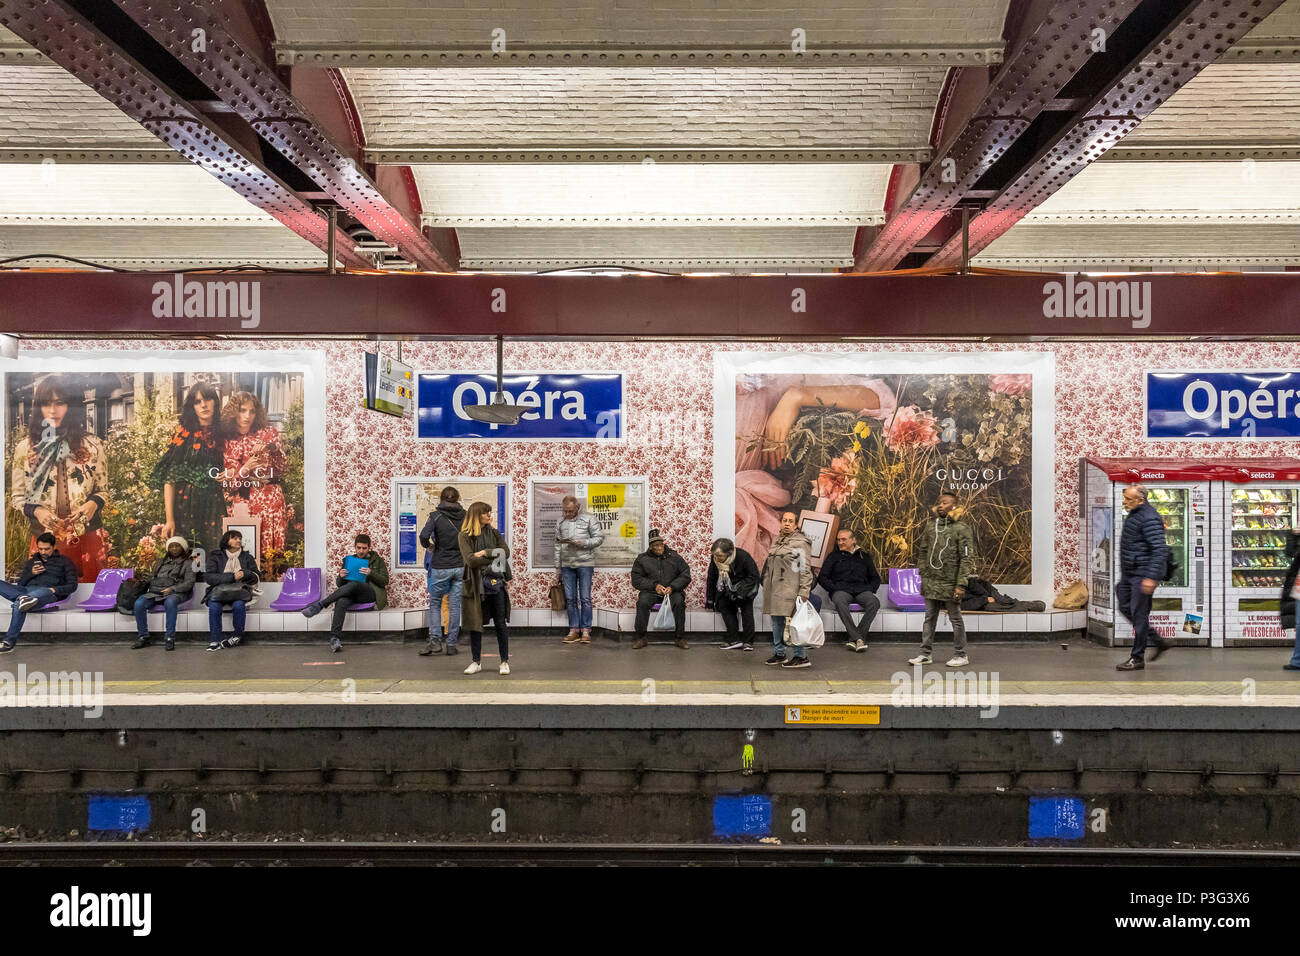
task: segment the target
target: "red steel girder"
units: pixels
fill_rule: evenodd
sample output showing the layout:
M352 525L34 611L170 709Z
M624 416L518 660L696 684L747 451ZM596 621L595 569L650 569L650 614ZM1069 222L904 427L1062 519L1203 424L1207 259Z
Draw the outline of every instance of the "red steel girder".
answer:
M415 224L411 222L390 202L371 178L330 137L262 57L261 53L237 38L221 15L223 4L184 1L118 0L118 6L294 165L315 182L351 216L366 226L377 238L395 247L404 258L425 270L456 271ZM195 43L195 30L202 30L202 43Z
M1089 60L1096 28L1109 37L1141 0L1059 0L1050 6L1037 26L1005 63L962 132L931 161L911 195L894 213L855 262L855 272L886 271L892 269L953 210L983 174L987 172Z
M247 149L198 111L62 0L0 0L0 23L99 93L154 135L321 250L328 249L329 228L325 219ZM374 264L354 251L350 237L336 229L338 259L347 267L370 269Z
M1134 61L1118 80L1096 95L1071 120L1054 140L1044 145L1023 170L969 222L968 256L975 256L1131 132L1145 118L1279 6L1282 0L1203 0L1191 4L1164 35L1154 40ZM963 239L959 233L948 240L926 263L927 268L961 264Z

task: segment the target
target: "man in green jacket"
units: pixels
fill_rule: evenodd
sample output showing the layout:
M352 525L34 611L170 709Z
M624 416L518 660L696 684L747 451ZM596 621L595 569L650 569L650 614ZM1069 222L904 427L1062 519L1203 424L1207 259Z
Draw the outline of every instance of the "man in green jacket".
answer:
M386 588L389 578L389 572L383 557L371 548L371 540L367 534L358 534L354 540L354 554L344 558L337 581L338 588L319 601L311 603L301 611L308 619L318 614L327 606L333 604L330 644L333 652L342 652L341 634L347 610L353 605L374 603L376 611L383 609L387 602Z
M954 639L954 656L946 663L950 668L969 664L965 651L966 638L960 603L965 594L967 581L974 572L975 547L971 529L953 513L957 505L956 497L944 492L933 509L935 517L927 522L917 557L921 582L921 593L925 600L925 613L920 654L907 662L914 665L931 664L935 628L940 609L945 609L952 623Z

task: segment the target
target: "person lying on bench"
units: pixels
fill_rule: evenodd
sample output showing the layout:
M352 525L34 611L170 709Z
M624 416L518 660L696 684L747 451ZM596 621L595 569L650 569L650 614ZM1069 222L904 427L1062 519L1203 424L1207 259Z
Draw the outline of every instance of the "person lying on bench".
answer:
M389 572L383 557L371 548L371 540L367 534L358 534L354 540L354 553L344 558L336 582L338 586L332 593L302 609L302 614L309 618L319 614L326 606L333 605L330 638L331 650L336 653L342 652L341 634L347 611L352 605L373 603L378 611L386 606L386 588L389 578Z

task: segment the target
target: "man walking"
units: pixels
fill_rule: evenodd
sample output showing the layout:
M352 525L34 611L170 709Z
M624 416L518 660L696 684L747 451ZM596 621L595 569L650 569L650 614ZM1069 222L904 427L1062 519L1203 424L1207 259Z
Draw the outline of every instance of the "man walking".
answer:
M1146 486L1138 484L1123 488L1122 503L1125 513L1120 541L1121 576L1116 585L1117 608L1133 627L1134 640L1129 659L1116 666L1121 671L1141 670L1145 667L1144 654L1148 643L1154 646L1152 657L1153 662L1165 648L1165 644L1151 634L1149 622L1153 591L1165 575L1169 554L1163 520L1155 508L1148 503Z
M969 528L954 512L957 506L956 497L948 492L940 495L933 512L935 517L927 522L918 553L921 593L925 600L925 615L923 623L921 653L909 660L910 665L932 664L933 641L939 612L945 609L952 623L954 639L954 656L946 662L949 667L966 666L969 662L965 652L966 637L960 602L965 595L965 584L974 571L975 550L973 536Z
M842 527L836 536L837 550L828 556L818 576L818 583L830 597L846 630L846 646L858 653L868 649L865 637L880 606L876 592L882 583L871 555L859 547L854 532ZM849 606L855 603L863 609L860 624L854 624Z
M635 620L636 639L632 649L644 648L647 642L645 638L652 606L665 600L670 602L674 619L675 645L683 650L689 648L685 636L685 589L691 580L689 567L678 553L668 548L658 530L651 529L648 539L649 548L636 559L631 570L631 583L639 592Z
M449 617L446 638L446 654L456 655L461 620L464 568L458 537L465 515L458 490L451 485L441 490L439 504L430 514L420 534L420 542L426 550L425 565L428 573L427 586L430 606L429 641L419 655L426 656L443 653L441 607L444 596L449 598Z

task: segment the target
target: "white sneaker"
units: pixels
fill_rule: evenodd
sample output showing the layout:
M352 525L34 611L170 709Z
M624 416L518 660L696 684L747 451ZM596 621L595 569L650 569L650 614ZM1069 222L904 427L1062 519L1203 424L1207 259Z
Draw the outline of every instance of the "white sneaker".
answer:
M464 674L468 675L477 674L483 669L479 662L472 662L464 669Z
M906 662L913 665L920 665L931 664L932 660L931 656L923 653L921 653Z
M504 675L510 675L510 667L508 662L504 661L499 664L499 674Z
M956 655L946 662L946 666L951 667L958 667L967 666L969 663L968 658L964 655Z

